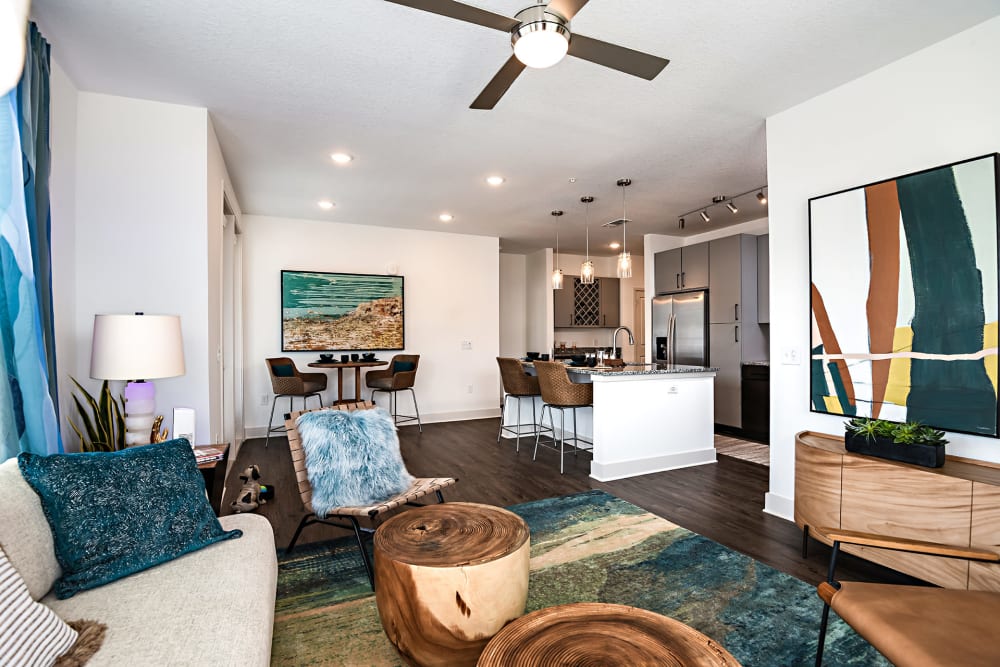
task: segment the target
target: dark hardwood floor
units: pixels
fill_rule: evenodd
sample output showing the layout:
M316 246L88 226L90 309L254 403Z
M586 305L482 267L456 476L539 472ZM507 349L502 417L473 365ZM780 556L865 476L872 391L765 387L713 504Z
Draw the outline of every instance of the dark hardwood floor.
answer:
M792 523L763 512L764 495L768 487L768 467L724 456L716 463L603 483L588 478L590 455L582 451L577 457L567 454L565 475L559 475L558 452L539 447L538 461L532 462L533 440L522 439L519 454L511 439L496 443L498 419L424 425L423 435L411 426L400 428L401 449L409 471L416 476L453 476L460 482L446 492L446 500L478 502L502 506L600 488L673 522L810 583L815 584L825 579L830 550L825 545L811 540L808 558L800 557L801 531ZM275 486L276 498L257 511L271 521L278 547L286 546L304 512L297 491L286 439L273 437L265 450L263 437L246 441L230 472L222 513L227 513L240 487L239 472L249 464L259 465L264 482ZM838 567L839 578L875 581L913 582L909 577L845 554ZM305 543L346 535L347 531L320 525L307 527L299 541Z

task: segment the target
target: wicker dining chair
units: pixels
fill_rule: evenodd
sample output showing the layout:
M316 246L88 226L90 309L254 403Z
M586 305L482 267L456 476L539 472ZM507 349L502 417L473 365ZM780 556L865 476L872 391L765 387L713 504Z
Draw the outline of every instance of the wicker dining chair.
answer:
M306 457L296 423L300 415L317 410L291 412L285 423L287 430L290 450L299 493L306 513L302 518L286 550L286 554L291 553L305 527L318 523L353 530L369 582L374 591L375 585L372 564L363 538L364 534L373 534L376 528L391 511L408 506L419 505L414 501L434 493L439 503L445 502L441 490L458 482L457 478L416 478L408 489L375 505L340 507L331 510L322 517L316 516L312 504L312 489L308 475ZM378 407L368 401L335 405L318 410L349 410L373 409ZM362 525L360 521L365 521L367 525Z
M538 378L527 373L519 360L514 358L497 357L504 394L502 399L500 425L497 440L498 444L505 432L516 438L516 451L519 451L519 443L522 435L536 436L541 432L551 433L551 428L545 427L538 423L536 406L534 398L541 396ZM505 421L509 399L515 399L517 403L517 422L513 425L506 425ZM530 400L532 413L532 421L526 424L521 421L521 402L525 399ZM531 427L527 431L524 427Z
M417 370L419 363L420 355L404 354L398 354L393 356L387 368L368 372L365 377L367 387L372 389L370 401L375 404L375 394L379 392L387 393L389 397L389 412L393 417L394 423L399 424L417 420L419 429L422 434L422 426L415 393L413 389ZM414 416L398 414L397 392L408 390L411 394L415 412Z
M581 449L587 451L593 448L592 442L578 437L576 413L577 408L592 407L593 399L593 383L573 383L569 378L565 365L559 362L534 361L534 366L538 375L538 380L543 403L540 422L544 424L545 413L548 408L552 438L552 445L541 442L540 434L536 434L536 439L533 460L537 457L539 445L548 446L560 452L560 474L564 469L564 449L566 442L570 442L574 448L574 455ZM565 428L565 410L572 410L573 426L573 436L567 439ZM553 410L559 410L561 423L557 439L554 424Z
M307 407L306 402L309 397L316 396L322 408L322 397L321 392L327 388L328 376L324 373L301 373L296 367L292 359L285 357L266 359L272 387L274 394L265 443L266 449L271 433L285 433L285 428L281 425L273 426L273 420L276 403L279 397L289 397L289 412L293 411L293 401L295 397L301 397L303 410Z

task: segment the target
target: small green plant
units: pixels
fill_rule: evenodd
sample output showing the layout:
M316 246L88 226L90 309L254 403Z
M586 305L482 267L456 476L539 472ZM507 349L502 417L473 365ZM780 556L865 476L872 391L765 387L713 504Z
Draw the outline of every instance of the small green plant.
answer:
M862 417L856 417L845 423L846 431L869 440L873 440L877 437L891 438L894 443L903 445L916 444L922 444L945 445L944 432L916 422L897 423L885 420Z
M71 426L80 439L82 452L105 451L117 451L125 448L124 398L112 396L107 379L103 382L101 390L96 399L77 381L71 377L83 399L74 394L73 399L82 429L71 421Z

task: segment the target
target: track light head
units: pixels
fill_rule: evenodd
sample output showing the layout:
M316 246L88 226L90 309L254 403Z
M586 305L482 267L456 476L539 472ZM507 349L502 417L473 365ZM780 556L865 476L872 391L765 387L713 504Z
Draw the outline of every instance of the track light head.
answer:
M712 220L707 212L707 210L704 210L700 212L701 219L706 223L710 222Z
M739 209L734 205L732 201L726 202L726 206L732 214L737 214Z
M767 204L767 198L764 194L762 190L757 193L756 197L760 203L761 205Z
M681 217L678 224L679 228L683 230L685 227L685 218Z

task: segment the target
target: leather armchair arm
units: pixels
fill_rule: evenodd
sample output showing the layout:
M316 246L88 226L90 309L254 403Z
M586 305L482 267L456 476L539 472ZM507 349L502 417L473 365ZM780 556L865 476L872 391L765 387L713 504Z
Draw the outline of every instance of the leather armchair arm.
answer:
M922 541L863 532L830 528L815 528L816 532L820 533L832 541L863 546L882 548L915 553L989 562L1000 562L1000 555L988 550L969 547L962 547L932 542Z
M299 373L299 377L305 382L323 382L328 376L324 373L313 373Z
M392 376L392 371L390 366L390 368L378 370L371 370L366 373L365 377L374 380L390 377Z

